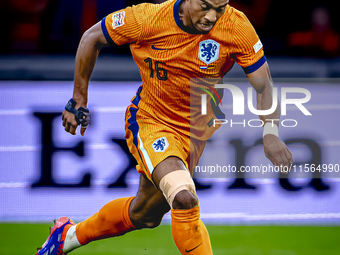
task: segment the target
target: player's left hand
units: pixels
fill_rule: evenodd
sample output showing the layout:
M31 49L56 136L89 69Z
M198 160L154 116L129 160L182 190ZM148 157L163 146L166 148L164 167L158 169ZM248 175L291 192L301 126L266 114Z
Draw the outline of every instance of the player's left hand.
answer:
M280 167L281 171L281 172L286 173L289 171L293 163L293 159L292 154L286 145L280 138L276 136L271 134L266 134L263 138L264 149L266 157L274 164L274 166Z

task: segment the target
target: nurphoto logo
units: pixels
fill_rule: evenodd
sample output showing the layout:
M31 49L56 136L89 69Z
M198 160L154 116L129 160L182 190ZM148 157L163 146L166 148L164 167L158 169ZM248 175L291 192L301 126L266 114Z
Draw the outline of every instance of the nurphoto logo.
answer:
M287 115L287 105L294 105L306 116L310 116L312 115L303 104L306 104L311 98L311 94L308 89L296 87L281 87L281 115ZM227 89L231 92L233 100L233 115L245 115L245 97L242 90L235 85L225 84L215 84L211 89L214 94L216 94L222 106L222 102L215 89ZM278 88L274 87L272 91L272 96L273 100L270 108L266 110L259 110L254 107L253 102L253 87L247 87L247 105L250 112L256 115L266 116L272 114L276 109L278 105ZM246 124L250 127L262 127L264 124L263 120L257 119L251 119L247 121L245 119L241 122L235 122L231 119L213 119L213 127L217 124L221 125L229 123L231 127L238 125L246 126ZM207 115L207 94L211 97L215 104L218 105L218 103L211 92L206 89L200 88L205 93L201 94L201 115ZM298 123L296 119L284 119L280 122L283 127L296 127ZM299 93L305 96L302 98L288 98L288 93ZM274 123L274 121L279 121L279 119L267 119L265 120Z

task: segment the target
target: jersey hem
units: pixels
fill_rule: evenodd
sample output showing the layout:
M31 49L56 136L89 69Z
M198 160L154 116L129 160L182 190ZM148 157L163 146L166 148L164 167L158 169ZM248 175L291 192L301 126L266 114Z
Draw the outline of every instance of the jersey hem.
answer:
M110 36L105 23L106 17L104 17L101 22L101 27L104 35L108 43L113 46L116 45Z
M243 67L243 69L246 74L250 74L250 73L254 72L260 68L267 60L265 56L264 56L261 58L255 63L247 67Z

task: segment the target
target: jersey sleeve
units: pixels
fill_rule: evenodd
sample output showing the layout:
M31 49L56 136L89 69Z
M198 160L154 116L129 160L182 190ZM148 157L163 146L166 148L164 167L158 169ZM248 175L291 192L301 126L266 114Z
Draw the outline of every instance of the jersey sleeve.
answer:
M264 64L266 60L263 50L263 46L255 30L245 15L241 13L239 18L235 22L234 27L233 46L234 50L233 54L237 63L243 68L246 74L254 72Z
M101 24L102 30L104 34L107 41L111 44L115 44L120 45L124 44L138 41L142 28L143 10L144 4L134 6L125 8L125 9L112 13L102 19Z

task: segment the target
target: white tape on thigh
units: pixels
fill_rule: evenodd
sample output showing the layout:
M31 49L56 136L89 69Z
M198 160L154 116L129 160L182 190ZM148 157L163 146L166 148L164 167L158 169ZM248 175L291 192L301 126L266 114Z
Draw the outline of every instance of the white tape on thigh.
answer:
M172 208L172 204L177 193L178 193L183 190L188 190L197 197L194 183L188 171L186 170L178 170L170 173L164 176L161 180L159 184L159 187L165 197L171 208Z

